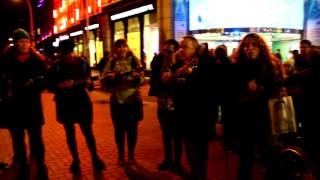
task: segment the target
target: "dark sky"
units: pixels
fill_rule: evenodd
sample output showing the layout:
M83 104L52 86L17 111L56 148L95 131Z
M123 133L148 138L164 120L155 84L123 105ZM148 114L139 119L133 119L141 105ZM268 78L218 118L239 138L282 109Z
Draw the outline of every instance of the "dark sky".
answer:
M0 48L2 48L7 41L8 38L11 34L13 30L19 27L25 28L25 29L29 30L29 20L28 11L27 7L26 0L0 0L0 20L1 24L0 29Z

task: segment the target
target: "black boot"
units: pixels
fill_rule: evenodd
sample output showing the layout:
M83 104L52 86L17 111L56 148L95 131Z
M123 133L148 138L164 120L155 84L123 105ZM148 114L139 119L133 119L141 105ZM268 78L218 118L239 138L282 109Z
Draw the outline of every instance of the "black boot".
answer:
M73 160L73 161L70 166L70 172L73 174L80 174L81 170L80 165L80 161L78 160Z
M93 165L95 171L101 171L106 169L106 167L104 163L99 157L94 157L92 161Z
M5 163L0 162L0 170L2 170L8 167L8 165L9 164Z

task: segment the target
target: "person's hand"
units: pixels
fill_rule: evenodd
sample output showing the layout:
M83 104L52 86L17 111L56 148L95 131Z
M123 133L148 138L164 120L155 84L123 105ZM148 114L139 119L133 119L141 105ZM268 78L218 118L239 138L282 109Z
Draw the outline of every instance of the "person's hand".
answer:
M185 65L183 66L177 70L177 74L180 75L188 75L192 73L193 71L193 69L187 65Z
M280 97L283 97L288 96L288 92L286 88L285 87L281 87L283 88L280 88L279 93Z
M247 86L248 91L249 93L253 93L253 92L257 91L258 87L256 81L257 80L249 80Z
M106 77L106 78L110 79L114 79L116 77L116 73L115 72L111 72L107 74Z
M71 79L69 80L64 81L58 85L60 88L64 88L69 89L67 88L72 88L74 84L74 80Z
M163 82L167 82L170 81L171 77L172 77L172 73L170 72L165 72L163 73L161 78Z
M140 72L133 71L131 75L132 75L133 78L139 78L141 76Z

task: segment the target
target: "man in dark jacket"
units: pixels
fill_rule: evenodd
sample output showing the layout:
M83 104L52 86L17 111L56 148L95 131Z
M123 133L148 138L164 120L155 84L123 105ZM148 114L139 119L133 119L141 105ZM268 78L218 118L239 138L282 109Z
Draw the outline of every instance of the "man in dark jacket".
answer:
M4 72L9 81L8 112L10 113L8 127L12 136L14 155L14 161L20 163L20 175L23 179L27 177L28 169L26 150L26 145L24 140L25 136L24 130L27 130L29 136L30 148L30 156L35 159L39 178L43 179L47 179L47 170L45 164L44 152L45 152L42 136L42 125L44 124L44 120L41 102L41 93L44 89L44 81L46 69L44 58L31 47L31 40L29 34L24 30L19 28L13 32L14 45L5 51L3 55L3 65L5 70Z

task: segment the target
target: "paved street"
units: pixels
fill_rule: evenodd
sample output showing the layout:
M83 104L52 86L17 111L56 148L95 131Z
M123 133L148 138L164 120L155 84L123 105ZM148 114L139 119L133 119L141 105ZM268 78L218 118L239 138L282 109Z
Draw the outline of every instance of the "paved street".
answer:
M142 88L144 103L144 119L139 125L139 135L136 150L136 159L137 163L135 165L120 167L117 164L117 153L109 109L108 94L100 91L95 91L91 92L91 97L94 104L94 121L93 128L96 139L98 152L101 158L106 163L107 169L101 173L94 173L91 163L90 154L78 126L76 131L77 135L79 155L80 157L82 174L74 177L69 171L69 166L72 160L66 144L66 139L63 126L56 121L55 108L52 94L47 92L43 93L43 100L46 122L43 128L43 135L46 151L46 162L48 169L49 179L59 180L74 179L87 180L92 179L99 180L106 179L111 180L115 179L119 180L130 179L160 179L185 179L170 172L160 172L156 170L157 166L163 159L163 153L160 127L156 117L156 102L154 98L147 96L148 84ZM210 152L208 164L208 180L231 180L235 179L237 160L237 156L231 153L225 153L220 143L216 141L210 141ZM11 145L11 140L7 130L0 129L0 161L10 163L13 155ZM14 179L17 173L17 165L12 165L7 169L0 173L0 180L10 179ZM183 166L188 173L188 168L185 157L183 159ZM34 177L33 167L31 167L31 176Z

